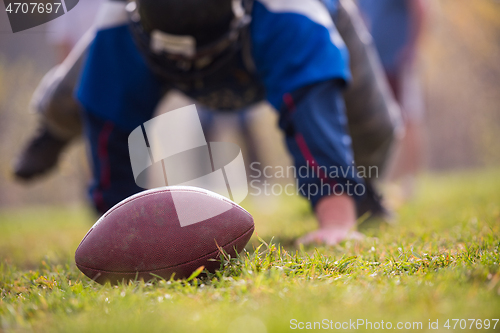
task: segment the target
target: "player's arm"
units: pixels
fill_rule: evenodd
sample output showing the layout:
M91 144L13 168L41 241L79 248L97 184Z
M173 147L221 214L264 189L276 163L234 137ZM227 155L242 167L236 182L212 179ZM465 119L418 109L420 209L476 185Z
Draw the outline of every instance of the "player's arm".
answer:
M346 194L355 198L354 187L363 182L357 177L351 145L351 139L348 133L344 102L341 93L343 83L339 80L331 80L323 82L316 83L291 93L285 94L280 112L280 126L285 134L287 147L294 159L295 166L298 171L306 170L310 172L297 172L298 182L301 193L309 199L315 208L321 198L334 194L341 195ZM362 189L358 187L359 195Z
M334 244L346 238L348 233L355 227L356 216L355 209L355 200L364 194L365 189L362 180L358 177L357 170L353 162L353 156L350 137L347 130L347 124L344 105L341 91L343 84L340 80L331 80L314 84L291 93L284 95L282 107L280 111L280 126L285 133L287 146L293 157L296 169L297 185L301 194L310 200L313 206L320 225L319 230L306 236L303 242L308 243L317 239L324 243Z
M326 8L318 0L307 0L291 3L286 0L259 0L254 3L252 30L252 42L254 59L257 69L265 84L269 102L281 113L280 127L285 131L287 144L295 160L297 168L310 166L314 163L323 170L332 167L343 168L345 176L340 177L328 172L331 177L300 179L300 184L314 188L328 181L331 188L337 183L346 183L349 177L346 173L348 166L352 172L353 159L349 137L346 128L346 118L341 94L341 90L350 76L347 50ZM322 195L305 193L315 207Z
M347 49L335 26L327 9L318 0L303 0L299 2L284 0L257 0L254 5L252 27L252 40L253 54L258 74L262 77L267 93L267 99L280 113L280 126L285 133L287 146L294 159L297 175L299 193L310 199L320 223L320 229L316 232L308 235L304 242L309 243L318 237L320 242L334 244L347 237L348 230L355 226L354 200L356 184L359 193L362 194L362 186L354 168L350 139L346 127L346 119L341 90L346 81L350 78Z

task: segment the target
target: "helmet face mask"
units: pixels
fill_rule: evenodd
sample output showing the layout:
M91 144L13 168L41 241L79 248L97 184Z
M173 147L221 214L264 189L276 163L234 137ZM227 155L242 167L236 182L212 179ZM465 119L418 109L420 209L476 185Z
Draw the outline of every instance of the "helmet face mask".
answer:
M228 54L234 54L240 47L241 36L251 22L250 12L253 0L135 0L128 3L126 7L131 21L131 27L134 38L140 49L146 56L151 65L164 77L171 78L190 79L206 75L216 64L226 58L230 58Z

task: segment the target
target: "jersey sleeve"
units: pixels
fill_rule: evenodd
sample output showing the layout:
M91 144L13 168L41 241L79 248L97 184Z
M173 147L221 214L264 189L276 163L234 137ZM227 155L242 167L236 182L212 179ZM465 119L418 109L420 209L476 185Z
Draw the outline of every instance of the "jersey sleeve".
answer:
M280 128L284 131L287 148L293 157L296 173L298 192L309 200L314 207L322 197L333 195L347 195L359 200L365 193L363 181L354 162L351 139L347 129L347 120L340 86L337 81L328 81L314 84L283 96L283 104L280 110Z
M257 0L254 4L251 27L252 41L252 52L258 74L261 78L265 86L268 100L275 108L279 110L283 99L283 95L312 84L335 79L346 82L350 79L348 51L334 24L327 8L320 0Z

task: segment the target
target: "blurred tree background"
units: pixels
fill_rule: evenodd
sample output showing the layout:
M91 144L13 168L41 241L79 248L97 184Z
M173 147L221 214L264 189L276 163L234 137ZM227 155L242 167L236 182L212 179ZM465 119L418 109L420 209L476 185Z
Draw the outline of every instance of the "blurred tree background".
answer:
M426 95L427 112L426 116L427 138L426 148L427 156L427 165L431 170L440 169L451 169L469 167L482 167L500 163L500 2L492 0L429 0L430 15L427 33L423 44L420 67Z
M425 142L426 169L432 172L455 169L492 167L500 165L500 0L429 0L430 15L419 61L419 69L426 99ZM46 42L47 28L43 26L15 34L11 33L5 12L0 11L0 205L3 208L28 204L64 204L81 202L84 197L88 173L83 144L78 142L64 155L57 174L52 174L33 185L18 184L13 181L10 170L13 159L36 128L36 117L28 112L31 95L43 75L56 61L55 53ZM264 107L252 118L260 146L266 150L263 154L263 162L272 165L288 162L282 146L274 143L281 136L275 128L276 116L268 107ZM273 142L270 153L269 142Z

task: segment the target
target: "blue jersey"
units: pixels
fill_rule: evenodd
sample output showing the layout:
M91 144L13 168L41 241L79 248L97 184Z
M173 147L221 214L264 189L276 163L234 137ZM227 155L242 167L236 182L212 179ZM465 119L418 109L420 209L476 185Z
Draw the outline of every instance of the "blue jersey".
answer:
M180 89L189 96L214 109L238 108L266 98L276 109L280 108L284 95L314 83L337 79L347 81L349 77L348 52L331 18L331 14L320 0L257 0L254 4L250 29L252 55L256 68L256 73L251 73L247 71L239 54L215 75L193 85L178 84L174 82L164 82L153 74L136 46L129 30L124 4L116 2L108 2L114 11L112 15L104 15L109 22L102 24L91 47L88 58L77 94L78 98L87 111L105 119L111 120L122 128L133 129L149 119L162 95L170 88ZM338 0L324 0L333 9L332 5ZM237 103L227 103L227 101L237 101Z

